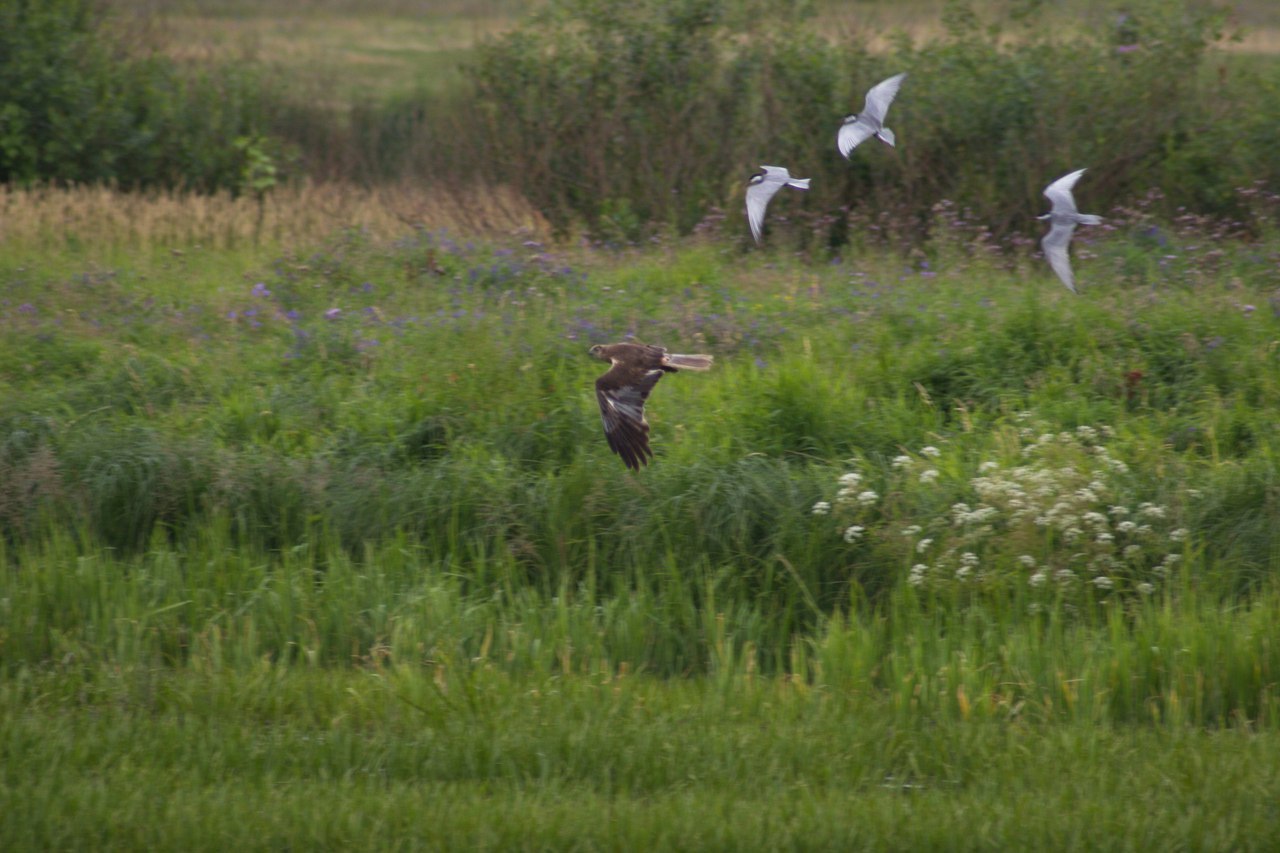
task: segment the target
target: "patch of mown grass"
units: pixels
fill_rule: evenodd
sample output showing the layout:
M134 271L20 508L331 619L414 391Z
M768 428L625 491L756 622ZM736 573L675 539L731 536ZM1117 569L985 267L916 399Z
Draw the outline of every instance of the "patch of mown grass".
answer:
M397 667L364 674L249 665L239 672L172 673L148 667L25 675L5 682L0 796L9 819L0 831L9 850L53 845L203 849L310 844L361 849L466 845L481 848L730 846L736 849L875 845L1008 847L1041 844L1130 848L1150 843L1255 849L1267 836L1280 790L1274 731L1221 730L946 720L903 724L892 708L873 698L740 674L732 680L659 682L641 677L565 676L514 681L478 670L467 684L454 673Z

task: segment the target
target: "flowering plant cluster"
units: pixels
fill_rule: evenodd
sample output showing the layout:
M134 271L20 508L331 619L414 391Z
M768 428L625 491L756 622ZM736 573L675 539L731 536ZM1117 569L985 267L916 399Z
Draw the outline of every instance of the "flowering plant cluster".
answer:
M909 585L932 591L1007 591L1021 585L1035 601L1078 597L1090 586L1095 596L1149 596L1168 580L1189 547L1189 532L1178 524L1167 505L1132 500L1127 464L1112 456L1106 445L1111 429L1082 426L1071 432L1050 432L1023 425L1015 434L1016 459L1010 464L985 460L963 488L965 500L954 502L942 516L886 519L873 527L866 512L880 497L861 487L863 476L854 471L843 475L834 502L817 502L812 512L836 518L845 540L852 543L874 537L898 543L893 550L903 553ZM906 497L894 505L908 508L919 503L910 499L911 491L937 486L943 451L929 445L915 454L895 457L886 491Z

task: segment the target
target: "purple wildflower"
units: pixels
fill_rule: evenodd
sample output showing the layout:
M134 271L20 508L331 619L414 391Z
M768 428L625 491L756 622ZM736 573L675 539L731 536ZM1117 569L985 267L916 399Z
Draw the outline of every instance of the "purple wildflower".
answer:
M258 282L253 287L251 291L252 295L259 298L267 298L271 296L271 292L263 282Z

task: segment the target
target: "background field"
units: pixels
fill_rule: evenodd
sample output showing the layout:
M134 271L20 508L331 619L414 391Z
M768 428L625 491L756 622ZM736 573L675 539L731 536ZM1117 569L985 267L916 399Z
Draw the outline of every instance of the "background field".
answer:
M336 181L285 170L284 149L262 144L282 170L260 193L244 182L207 194L170 186L10 184L0 196L0 806L3 848L705 848L1267 848L1280 822L1280 590L1280 434L1280 197L1265 178L1228 187L1219 215L1176 204L1155 184L1122 197L1118 168L1100 152L1076 197L1107 224L1078 231L1074 254L1081 295L1067 293L1036 253L1037 223L1012 217L1006 229L940 194L915 214L858 201L837 215L798 196L775 198L763 247L751 246L730 188L690 233L623 208L563 220L515 184L477 175ZM522 3L354 5L316 2L291 19L270 4L120 4L157 20L110 19L190 68L259 63L289 95L324 90L333 111L455 94L468 78L437 76L480 37L519 29ZM626 471L602 438L587 347L630 337L717 357L713 371L665 377L648 404L656 461L639 474ZM818 5L814 28L906 26L925 39L941 27L931 5ZM1213 48L1196 78L1236 61L1275 77L1262 43ZM1263 127L1275 90L1253 93L1233 128ZM860 149L857 171L894 162L888 149ZM1106 7L1050 3L1046 23ZM1242 5L1239 18L1271 27L1269 4ZM1024 205L1040 213L1037 182Z

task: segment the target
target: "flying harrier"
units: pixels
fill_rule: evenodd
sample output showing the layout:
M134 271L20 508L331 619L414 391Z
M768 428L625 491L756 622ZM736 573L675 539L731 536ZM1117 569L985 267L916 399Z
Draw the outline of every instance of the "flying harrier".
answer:
M1096 225L1102 222L1101 216L1078 213L1071 189L1086 170L1080 169L1053 181L1044 191L1044 195L1051 201L1052 208L1050 213L1036 218L1050 221L1051 227L1041 242L1046 259L1062 281L1073 293L1077 293L1068 254L1068 247L1077 224Z
M611 368L596 380L596 392L604 426L605 435L611 449L620 456L627 467L637 470L653 456L648 440L649 426L644 416L644 404L653 388L665 372L677 373L680 368L702 371L711 369L713 357L709 355L692 355L670 354L662 347L635 343L619 343L592 346L588 353L599 360L611 362Z

